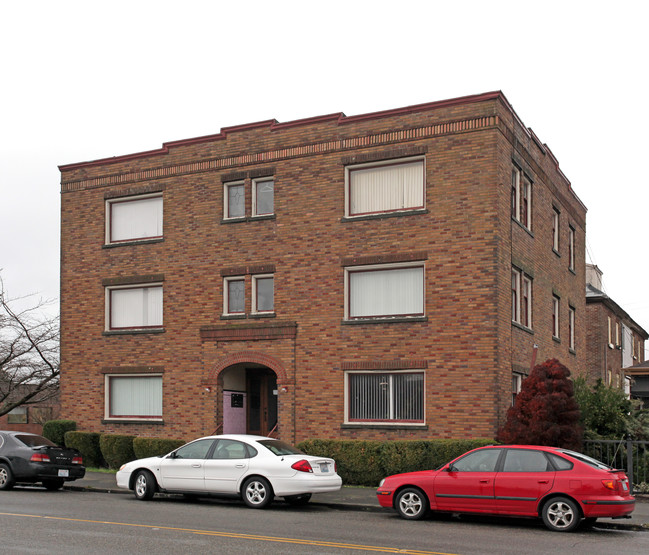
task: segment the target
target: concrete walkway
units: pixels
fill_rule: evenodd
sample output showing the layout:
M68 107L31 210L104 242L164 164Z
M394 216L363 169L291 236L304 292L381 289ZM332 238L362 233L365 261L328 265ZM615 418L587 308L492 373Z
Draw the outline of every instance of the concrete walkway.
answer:
M353 487L344 486L340 491L332 493L314 494L310 503L322 504L336 508L344 508L353 510L376 511L390 511L380 507L376 498L375 488ZM597 526L611 528L649 531L649 496L639 494L636 498L636 506L631 519L625 519L617 520L605 518L598 519ZM99 492L127 494L133 495L132 491L117 488L114 474L99 472L87 472L83 479L66 483L64 488L79 491L95 491Z

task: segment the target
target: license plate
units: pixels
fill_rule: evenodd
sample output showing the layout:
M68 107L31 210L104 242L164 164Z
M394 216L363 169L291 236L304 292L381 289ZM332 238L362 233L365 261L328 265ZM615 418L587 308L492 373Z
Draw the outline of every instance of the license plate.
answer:
M65 469L59 469L58 472L58 476L61 477L69 477L69 470Z
M622 482L622 487L624 491L627 491L628 490L628 486L626 482Z
M330 472L329 471L329 467L328 463L320 463L320 468L321 472L326 473Z

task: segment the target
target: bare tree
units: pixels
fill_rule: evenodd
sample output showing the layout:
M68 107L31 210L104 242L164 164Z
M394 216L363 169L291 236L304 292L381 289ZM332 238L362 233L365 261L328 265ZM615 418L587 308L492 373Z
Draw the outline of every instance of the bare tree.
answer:
M58 395L59 387L60 361L59 316L47 316L47 308L52 303L26 297L14 299L8 297L0 276L0 417L19 406L40 404Z

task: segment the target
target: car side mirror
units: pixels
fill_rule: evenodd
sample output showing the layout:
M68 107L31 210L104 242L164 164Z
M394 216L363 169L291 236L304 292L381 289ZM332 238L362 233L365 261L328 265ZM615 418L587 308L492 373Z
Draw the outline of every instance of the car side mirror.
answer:
M456 470L456 469L453 464L449 464L447 468L444 470L447 472L455 472Z
M172 452L168 454L167 458L173 459L177 458L177 456L176 452Z

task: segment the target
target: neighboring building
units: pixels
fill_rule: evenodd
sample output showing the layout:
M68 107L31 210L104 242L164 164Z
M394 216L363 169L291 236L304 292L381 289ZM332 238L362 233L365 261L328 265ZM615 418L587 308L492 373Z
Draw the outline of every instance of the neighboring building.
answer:
M32 400L32 403L22 405L1 416L0 417L0 430L10 430L41 434L44 422L58 418L60 410L59 396L57 394L47 399L39 401ZM24 391L30 387L26 385L24 386L19 386L19 391L15 391L17 395L25 395ZM16 402L16 397L9 395L7 401Z
M61 415L76 421L81 430L186 438L216 432L274 433L294 443L307 438L419 438L494 437L534 359L558 358L575 373L585 372L585 210L549 149L521 121L502 93L496 92L351 117L335 114L285 123L272 120L223 129L219 134L167 143L157 150L59 167L62 175L61 264Z
M645 409L649 409L649 361L646 361L624 369L626 375L630 382L630 389L631 397L642 401Z
M587 283L586 288L586 343L588 376L592 384L600 378L606 385L624 389L627 393L631 392L631 381L626 370L643 363L645 350L644 343L649 337L646 331L639 325L614 301L602 291L602 272L596 265L586 264Z

